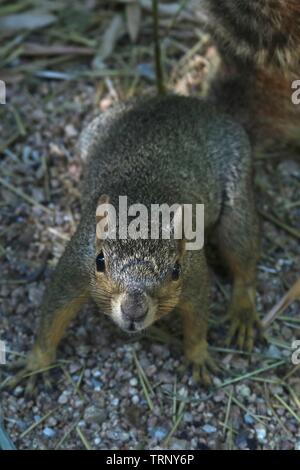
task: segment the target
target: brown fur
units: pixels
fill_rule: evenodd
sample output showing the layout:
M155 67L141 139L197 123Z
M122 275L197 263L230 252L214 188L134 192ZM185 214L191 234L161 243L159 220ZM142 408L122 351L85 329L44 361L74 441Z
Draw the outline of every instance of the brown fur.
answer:
M214 82L211 95L241 122L245 125L250 132L255 142L271 140L300 147L300 105L293 104L291 100L292 92L292 82L300 77L300 2L296 0L225 0L221 2L214 0L206 0L207 7L210 13L209 27L221 53L223 64Z

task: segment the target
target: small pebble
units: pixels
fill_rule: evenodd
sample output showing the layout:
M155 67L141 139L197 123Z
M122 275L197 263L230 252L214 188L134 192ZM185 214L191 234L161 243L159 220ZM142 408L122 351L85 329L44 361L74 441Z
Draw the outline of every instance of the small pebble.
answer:
M206 433L209 434L213 433L217 431L216 427L213 426L209 424L204 424L206 425L202 426L202 430Z
M47 437L50 438L54 437L56 433L53 429L49 427L45 427L43 430L43 434Z
M138 383L138 380L135 378L131 378L129 382L132 387L136 387Z
M266 352L267 357L268 357L276 359L280 359L282 358L282 354L279 348L274 345L270 345Z
M81 369L82 366L81 365L76 363L72 363L71 365L70 363L69 370L70 374L73 374L77 372Z
M250 425L254 424L255 420L252 416L247 413L244 416L244 421L245 423Z
M217 377L213 377L213 384L217 387L218 387L222 384L222 380L221 379Z
M153 82L154 80L155 82L155 73L152 64L142 63L137 65L137 70L140 76L144 77Z
M238 434L235 439L235 443L238 448L242 450L246 449L248 447L247 436L243 431L242 433Z
M52 417L49 417L48 422L49 426L51 427L55 427L57 425L57 421L54 417L50 416Z
M270 389L274 395L275 394L280 395L284 393L284 390L282 386L280 385L275 385L271 384L270 387Z
M100 391L103 387L103 383L100 381L93 379L92 380L93 389L96 391Z
M170 441L169 445L169 449L174 450L184 450L188 449L188 443L187 441L182 439L178 439L172 438Z
M61 404L66 404L68 402L69 398L68 394L64 392L59 396L58 401L58 403Z
M256 425L255 426L255 430L257 438L259 442L263 442L265 439L267 434L265 426L259 423Z
M71 124L69 124L65 126L65 133L67 137L73 137L77 136L78 133L74 126Z
M193 417L192 413L187 412L185 413L184 413L183 417L183 421L186 422L192 423L193 421Z
M22 394L24 390L25 389L21 386L17 386L14 391L14 395L18 397L18 396L22 395Z
M84 403L85 402L81 399L76 399L74 403L75 408L77 408L81 407Z
M97 406L92 405L88 407L87 407L84 412L84 420L88 423L96 423L100 424L104 422L107 418L107 414L106 410L97 407Z
M129 441L128 440L130 436L127 432L119 431L107 431L106 436L108 436L106 437L115 441L119 441L120 440L123 442Z
M101 371L97 370L96 370L92 372L93 377L98 378L102 375Z
M165 427L157 426L159 427L152 428L150 431L150 435L155 438L159 441L163 440L167 435L167 429L163 428Z
M135 403L135 405L139 403L140 399L139 401L139 397L138 395L134 395L131 400L134 405Z
M243 397L247 398L251 395L251 391L249 387L247 385L243 384L236 386L237 392L238 394Z

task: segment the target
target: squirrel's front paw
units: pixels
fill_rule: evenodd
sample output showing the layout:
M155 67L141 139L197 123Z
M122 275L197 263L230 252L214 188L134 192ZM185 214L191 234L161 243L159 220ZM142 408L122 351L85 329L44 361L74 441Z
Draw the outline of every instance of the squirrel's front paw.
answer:
M212 357L210 355L208 351L208 346L206 340L203 340L198 343L193 345L185 345L185 355L188 362L192 364L193 370L193 379L196 381L201 383L205 386L209 386L212 384L211 373L217 373L219 370L219 368Z
M245 308L237 306L231 307L227 316L230 321L230 326L226 342L226 345L229 346L235 343L239 349L244 350L248 352L252 352L254 345L254 341L257 334L262 338L262 326L256 310L253 306L249 305L249 306Z
M29 355L27 359L17 361L7 365L9 370L21 369L13 377L9 377L0 384L0 389L14 389L18 384L24 380L26 380L25 395L30 396L34 395L36 391L36 383L38 374L42 374L44 384L47 389L51 388L51 385L49 377L49 370L54 359L55 354L51 351L44 351L36 347Z

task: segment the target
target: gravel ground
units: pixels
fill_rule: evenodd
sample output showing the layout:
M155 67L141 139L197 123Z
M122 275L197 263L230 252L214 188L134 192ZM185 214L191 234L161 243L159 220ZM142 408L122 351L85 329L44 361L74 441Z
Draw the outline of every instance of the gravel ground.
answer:
M59 350L58 361L51 373L53 387L48 391L41 380L38 385L35 399L25 398L22 382L14 391L1 391L1 409L5 427L18 449L82 449L300 449L300 386L299 369L291 363L291 343L300 337L299 305L295 302L268 330L268 344L258 344L252 356L224 348L227 327L219 322L225 312L229 294L229 280L217 277L212 294L210 344L222 371L209 391L192 381L190 370L183 367L180 321L174 313L142 337L126 336L107 319L97 312L92 304L86 306L71 326ZM97 112L105 110L117 97L125 98L125 80L117 79L96 82L92 80L58 81L34 78L10 84L8 91L8 102L18 110L27 128L23 136L5 147L1 167L1 177L12 187L1 186L1 272L0 289L1 309L0 338L6 341L9 351L8 362L27 352L32 344L38 321L38 308L48 279L80 217L79 186L81 163L76 151L78 135L83 126ZM262 254L258 271L258 309L263 317L299 277L300 253L299 247L300 209L299 201L300 165L290 157L281 162L279 150L274 156L264 152L256 161L256 186L263 233ZM7 141L17 120L10 105L0 126L3 141ZM5 366L1 366L1 381L8 374ZM152 89L148 82L142 82L142 88ZM21 197L14 192L16 188L22 191ZM299 235L290 233L293 226ZM55 209L55 218L49 210Z

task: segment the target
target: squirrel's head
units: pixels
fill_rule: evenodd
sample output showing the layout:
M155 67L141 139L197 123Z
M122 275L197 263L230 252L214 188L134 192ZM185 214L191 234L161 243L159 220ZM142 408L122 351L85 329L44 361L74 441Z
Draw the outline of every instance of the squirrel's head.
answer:
M100 239L96 235L96 253L94 263L94 273L92 287L92 296L101 310L108 315L124 330L128 332L137 332L143 330L168 313L178 304L182 286L182 271L181 267L184 251L184 244L183 240L119 239Z

